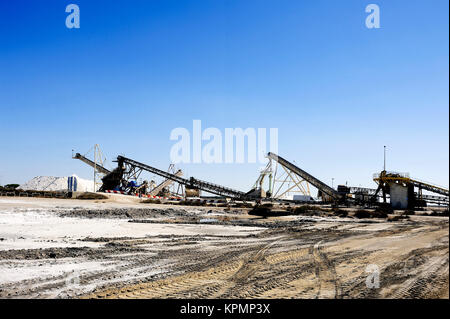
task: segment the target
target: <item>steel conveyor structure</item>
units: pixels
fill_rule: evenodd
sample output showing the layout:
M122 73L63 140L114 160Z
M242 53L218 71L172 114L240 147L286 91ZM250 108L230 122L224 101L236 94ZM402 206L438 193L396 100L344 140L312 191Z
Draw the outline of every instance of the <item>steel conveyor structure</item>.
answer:
M174 181L170 179L166 179L162 182L148 193L148 195L156 196L159 193L166 187L170 186L173 182ZM179 177L183 175L182 171L180 170L178 170L174 175Z
M410 179L410 181L415 187L435 193L449 197L449 190L439 186L433 185L429 183L424 182L414 179Z
M117 172L125 172L132 171L135 175L138 170L143 170L160 176L191 188L195 188L211 193L221 196L234 198L245 199L247 195L243 192L235 190L215 184L193 178L187 179L181 177L176 175L153 167L139 162L123 156L118 156L117 159L118 165ZM120 176L119 183L123 176Z
M386 184L390 182L396 182L412 185L418 188L420 192L424 190L444 196L449 197L449 190L443 187L431 184L431 183L421 181L417 179L410 178L408 173L399 173L382 171L382 172L378 174L374 174L374 181L379 184L379 188L377 191L381 188Z
M449 206L449 197L445 196L441 196L425 195L420 195L416 193L415 196L416 196L416 200L423 200L427 202L427 203L440 205Z
M281 157L276 154L270 152L266 155L271 159L274 160L287 169L295 174L299 176L322 192L330 197L334 200L339 200L343 197L338 192L321 181L300 168Z
M89 159L79 153L76 153L74 157L73 155L73 159L78 159L90 166L97 170L98 172L104 174L108 174L112 172L109 170Z

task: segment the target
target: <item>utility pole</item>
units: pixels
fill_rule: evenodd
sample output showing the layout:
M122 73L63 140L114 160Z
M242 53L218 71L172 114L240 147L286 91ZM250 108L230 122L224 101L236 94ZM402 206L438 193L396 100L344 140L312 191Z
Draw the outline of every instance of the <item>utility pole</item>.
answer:
M386 146L384 146L384 169L382 170L386 171Z
M334 178L332 178L332 187L334 190Z

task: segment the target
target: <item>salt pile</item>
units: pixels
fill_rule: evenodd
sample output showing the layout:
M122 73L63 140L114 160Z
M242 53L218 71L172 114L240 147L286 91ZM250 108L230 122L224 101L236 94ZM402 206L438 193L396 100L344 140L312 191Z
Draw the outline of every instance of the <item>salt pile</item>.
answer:
M47 191L64 191L68 189L67 177L62 177L42 176L38 176L23 184L18 187L18 189L26 190Z
M37 176L32 179L24 184L20 185L18 189L26 190L45 191L68 191L68 181L69 177L63 177L41 176ZM71 189L71 191L88 192L92 192L94 189L94 185L93 181L82 179L76 176L77 175L72 175L72 177L76 178L76 189Z

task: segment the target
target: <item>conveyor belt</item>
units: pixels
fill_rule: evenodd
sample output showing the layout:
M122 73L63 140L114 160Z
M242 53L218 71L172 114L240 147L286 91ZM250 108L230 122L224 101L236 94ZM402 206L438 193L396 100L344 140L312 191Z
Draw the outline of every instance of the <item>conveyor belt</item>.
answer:
M435 193L449 197L449 190L443 188L438 186L427 183L420 181L412 179L410 179L410 181L412 184L420 189L422 189Z
M166 187L170 186L174 181L170 179L166 179L162 182L148 193L148 195L156 196L162 190ZM181 170L178 170L174 175L178 176L182 176L183 174Z
M90 166L94 168L100 173L107 174L111 173L109 170L100 165L96 163L95 163L79 153L76 153L75 156L73 156L74 159L78 159L82 161Z
M120 168L123 164L127 164L166 178L192 188L196 188L211 193L222 196L236 198L245 198L246 194L243 192L235 190L215 184L200 180L198 180L192 177L190 179L186 179L171 173L164 171L158 169L131 159L122 156L118 156L117 158Z
M281 157L276 154L269 152L268 157L276 161L281 165L290 170L321 191L334 199L340 199L341 195L335 190L316 178L300 168Z
M411 184L420 189L425 190L445 196L449 196L449 190L442 187L425 182L410 178L408 174L390 173L382 172L382 173L374 175L374 181L378 183L378 184L382 183L386 183L390 181L403 183L407 184Z
M440 204L448 205L449 203L449 197L443 196L424 195L420 195L416 193L415 196L416 200L424 200L429 203L433 203Z

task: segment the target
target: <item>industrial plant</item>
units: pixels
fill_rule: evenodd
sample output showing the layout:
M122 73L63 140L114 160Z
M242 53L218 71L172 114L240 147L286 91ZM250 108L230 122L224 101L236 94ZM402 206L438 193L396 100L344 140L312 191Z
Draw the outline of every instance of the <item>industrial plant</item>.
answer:
M87 153L73 152L72 158L91 170L93 179L82 179L75 174L61 177L37 176L24 184L0 188L0 275L0 298L309 298L448 298L448 240L449 192L446 188L416 179L407 174L383 170L373 175L374 188L365 188L348 185L330 185L309 173L307 169L272 152L267 153L267 163L249 184L249 189L239 190L184 174L183 170L169 163L167 170L119 154L110 168L99 146L95 145ZM381 272L382 283L369 282L370 271Z
M339 185L335 189L279 155L270 152L267 154L268 164L260 173L252 189L248 190L237 190L193 177L185 178L181 169L175 169L173 164L169 165L169 169L165 171L124 156L118 156L116 160L117 166L113 170L109 170L103 166L103 162L96 160L103 158L98 144L94 148L97 155L93 160L77 152L73 157L92 167L94 171L94 184L99 185L98 192L111 193L117 193L146 198L155 198L166 201L177 200L192 200L211 199L211 194L215 195L216 200L247 202L256 204L277 203L304 204L308 203L366 207L389 206L393 209L413 209L431 206L449 206L449 190L431 183L418 180L410 177L408 173L391 172L384 170L373 175L373 181L377 184L377 188L368 188ZM159 176L163 180L158 184L153 181L142 180L141 176L144 172ZM312 196L313 189L317 190L317 196ZM203 197L204 193L208 195Z
M449 180L448 1L297 1L163 1L0 1L1 23L0 66L0 151L0 299L155 299L143 305L150 315L160 312L170 318L272 317L280 318L307 313L301 299L449 299ZM63 311L57 314L73 313L64 305ZM20 308L12 301L13 314Z

